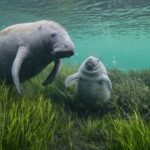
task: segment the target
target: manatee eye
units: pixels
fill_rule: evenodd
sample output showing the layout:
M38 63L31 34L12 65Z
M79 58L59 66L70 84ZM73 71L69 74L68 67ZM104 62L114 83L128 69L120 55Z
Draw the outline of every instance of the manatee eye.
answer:
M97 61L98 62L99 62L98 58Z
M56 37L56 33L52 33L49 35L53 38Z

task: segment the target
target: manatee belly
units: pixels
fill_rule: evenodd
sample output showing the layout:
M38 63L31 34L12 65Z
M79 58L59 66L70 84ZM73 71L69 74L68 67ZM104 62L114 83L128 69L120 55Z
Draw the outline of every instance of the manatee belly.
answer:
M20 70L19 76L20 82L22 82L33 77L39 73L51 62L50 59L46 58L35 57L31 56L32 57L27 58L23 63ZM12 65L15 58L15 54L14 56L6 54L8 55L4 56L0 55L0 76L0 81L4 81L4 80L9 84L13 84L13 81L11 71ZM1 59L2 58L3 56L3 59Z
M77 83L77 94L80 100L81 100L88 105L97 105L102 103L103 102L107 101L110 97L110 92L105 85L106 84L101 84L96 81L83 80L79 80Z
M21 68L19 78L20 78L20 82L22 82L33 77L38 74L51 62L50 60L45 58L45 59L40 58L35 60L34 57L33 58L27 59L23 64Z

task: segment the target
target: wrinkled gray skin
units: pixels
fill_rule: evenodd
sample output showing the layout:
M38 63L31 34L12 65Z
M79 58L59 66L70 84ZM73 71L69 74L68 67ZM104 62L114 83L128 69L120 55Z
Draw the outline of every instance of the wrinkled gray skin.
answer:
M89 106L96 106L102 103L103 102L107 102L110 98L111 94L112 84L108 76L108 74L105 67L101 61L99 59L92 56L89 56L81 65L77 73L71 75L66 78L65 83L66 87L70 86L75 83L76 83L77 97L78 95L79 99Z
M47 85L53 81L54 81L59 72L61 64L60 58L69 57L74 54L74 45L69 36L66 30L60 25L55 22L46 20L39 21L30 23L18 24L10 26L0 31L0 80L3 81L5 80L7 84L14 84L19 94L21 93L20 88L20 83L36 75L44 69L49 63L54 62L54 67L52 71L47 78L43 83L43 85Z

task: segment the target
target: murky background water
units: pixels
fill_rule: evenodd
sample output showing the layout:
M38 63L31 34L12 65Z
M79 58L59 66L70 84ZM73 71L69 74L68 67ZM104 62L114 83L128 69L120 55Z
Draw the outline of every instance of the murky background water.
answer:
M63 25L68 31L72 38L76 46L76 55L71 58L64 61L64 63L73 64L80 64L87 56L92 55L96 56L102 59L104 63L107 67L114 68L118 68L123 70L134 69L143 69L150 68L150 0L53 0L0 0L0 29L10 25L23 22L27 22L44 19L47 19L56 21Z

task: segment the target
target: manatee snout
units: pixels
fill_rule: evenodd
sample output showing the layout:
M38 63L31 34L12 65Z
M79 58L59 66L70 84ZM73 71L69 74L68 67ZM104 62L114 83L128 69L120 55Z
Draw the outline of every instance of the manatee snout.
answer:
M74 56L74 51L75 47L73 42L67 43L66 41L66 43L54 46L54 48L53 52L50 53L52 54L56 57L58 58L71 57L73 54Z
M101 65L100 60L92 56L89 56L85 61L85 66L88 71L91 71L97 69L97 67L99 67Z
M70 56L74 55L74 51L58 51L60 52L56 52L55 55L57 58L72 57Z
M92 69L96 66L92 59L93 58L89 58L85 63L85 65L88 71L89 70L90 72L90 70L94 70Z

